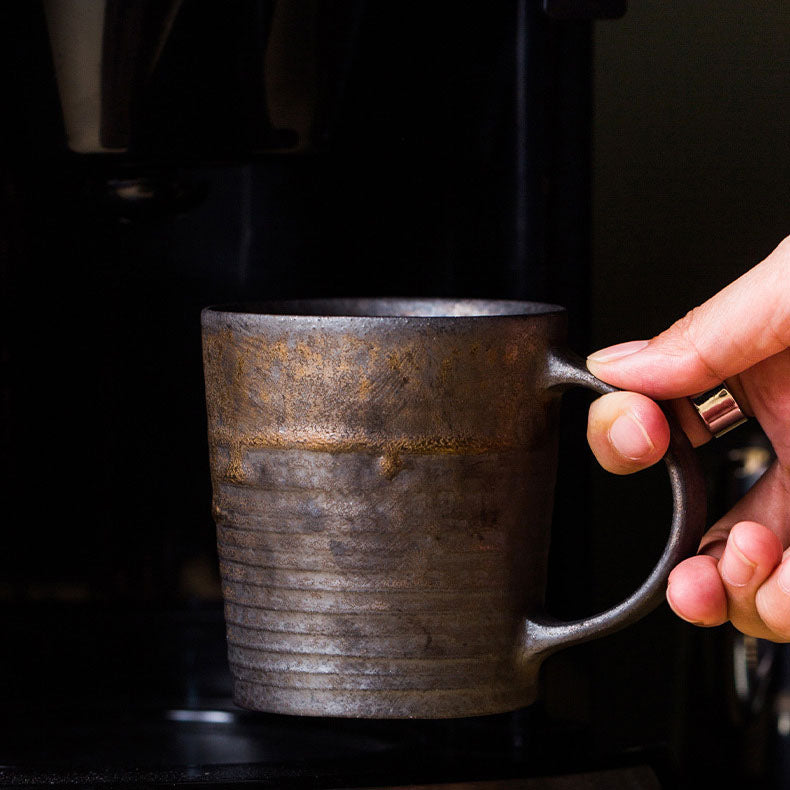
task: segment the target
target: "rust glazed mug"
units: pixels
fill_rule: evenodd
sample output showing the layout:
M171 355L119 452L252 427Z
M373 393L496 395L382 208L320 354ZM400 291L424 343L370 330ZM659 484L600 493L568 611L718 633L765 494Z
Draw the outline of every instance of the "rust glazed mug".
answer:
M326 716L439 718L488 714L515 709L534 701L540 662L554 650L615 631L641 617L660 602L670 568L695 551L704 523L704 492L690 444L674 422L667 462L675 509L666 548L654 571L629 599L602 614L573 622L556 622L543 609L558 436L558 409L561 390L577 384L603 394L612 391L564 349L565 313L556 306L512 301L359 299L282 302L208 308L201 314L213 496L235 702L252 710Z

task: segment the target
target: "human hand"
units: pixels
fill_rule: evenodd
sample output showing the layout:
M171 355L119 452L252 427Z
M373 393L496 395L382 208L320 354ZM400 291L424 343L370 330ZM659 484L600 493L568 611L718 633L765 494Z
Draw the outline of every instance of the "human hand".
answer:
M606 470L619 474L628 474L656 463L666 452L670 433L662 411L651 399L669 400L686 434L696 447L712 437L687 398L725 382L744 411L759 421L778 457L756 485L702 537L699 554L679 564L670 575L666 599L680 618L701 626L717 626L729 620L742 633L779 642L790 641L790 412L790 236L762 262L652 340L623 343L592 354L586 364L595 376L626 391L607 394L591 404L587 438L597 459Z

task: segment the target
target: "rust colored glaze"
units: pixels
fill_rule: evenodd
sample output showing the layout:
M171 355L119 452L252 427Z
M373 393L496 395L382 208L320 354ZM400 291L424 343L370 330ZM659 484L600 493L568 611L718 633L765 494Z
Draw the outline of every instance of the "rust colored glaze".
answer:
M533 702L539 663L552 650L619 628L654 607L670 565L692 550L702 526L692 459L676 429L670 467L677 510L670 543L652 578L619 608L579 623L555 623L542 614L556 456L558 400L562 386L580 384L602 391L610 389L555 351L565 337L562 309L530 303L434 300L326 300L210 309L203 312L203 342L212 477L230 661L236 702L252 709L294 714L369 717L449 717L496 713Z

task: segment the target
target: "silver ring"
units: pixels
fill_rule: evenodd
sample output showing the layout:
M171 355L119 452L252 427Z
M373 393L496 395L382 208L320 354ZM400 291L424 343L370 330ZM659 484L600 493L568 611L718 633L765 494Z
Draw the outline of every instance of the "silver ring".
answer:
M717 438L743 423L748 419L727 387L723 383L716 387L690 399L697 412L710 433Z

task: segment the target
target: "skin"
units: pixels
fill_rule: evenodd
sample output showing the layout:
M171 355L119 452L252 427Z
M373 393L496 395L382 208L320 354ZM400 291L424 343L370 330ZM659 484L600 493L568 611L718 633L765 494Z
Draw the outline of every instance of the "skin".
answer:
M712 438L687 399L725 381L744 411L758 420L778 456L764 476L733 509L716 522L701 541L699 554L678 565L670 575L667 596L670 607L683 619L700 626L717 626L729 620L739 632L777 642L790 642L790 354L790 236L762 262L655 338L622 344L591 354L586 364L595 376L626 391L602 396L591 405L588 424L588 441L601 466L615 474L629 474L658 462L667 449L669 437L667 422L653 400L670 400L684 430L696 447Z

